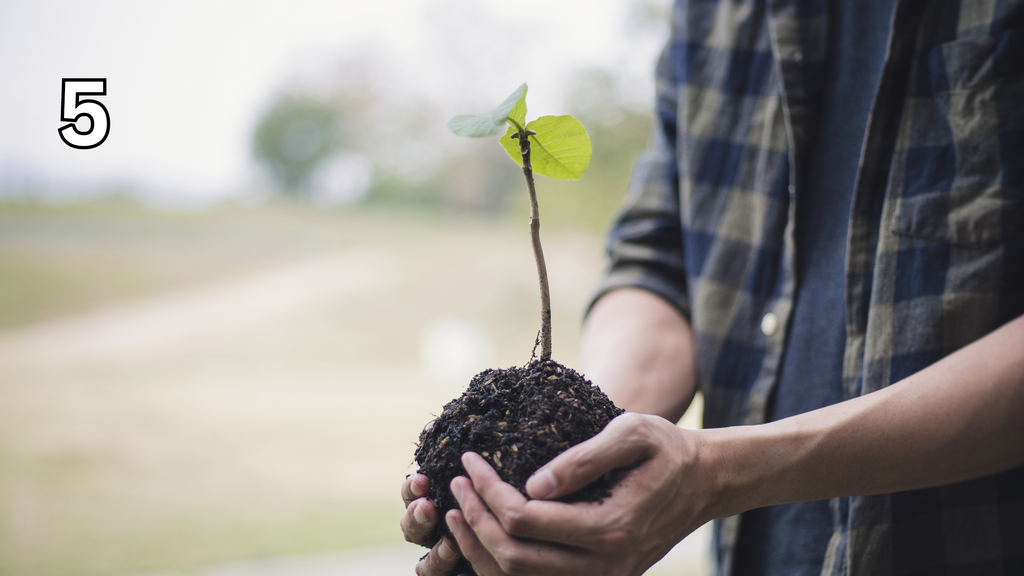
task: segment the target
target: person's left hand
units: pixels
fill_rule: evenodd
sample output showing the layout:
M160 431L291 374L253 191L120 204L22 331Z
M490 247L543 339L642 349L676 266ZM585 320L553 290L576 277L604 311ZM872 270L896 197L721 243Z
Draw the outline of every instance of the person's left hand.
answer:
M462 510L450 510L445 518L463 554L481 576L554 575L562 576L639 575L666 554L678 541L713 517L709 511L713 491L710 467L704 465L695 433L681 429L659 417L628 413L616 418L597 436L571 448L538 470L526 484L533 501L502 480L486 461L475 453L464 453L462 462L470 477L456 477L450 486ZM621 475L610 497L601 502L567 504L550 500L573 492L612 471Z
M430 538L437 521L437 513L431 501L427 496L429 492L429 478L417 473L405 478L401 488L402 498L406 505L406 509L400 520L400 525L406 540L431 549L416 565L415 571L418 576L450 576L460 557L457 547L451 539L446 537L433 542Z

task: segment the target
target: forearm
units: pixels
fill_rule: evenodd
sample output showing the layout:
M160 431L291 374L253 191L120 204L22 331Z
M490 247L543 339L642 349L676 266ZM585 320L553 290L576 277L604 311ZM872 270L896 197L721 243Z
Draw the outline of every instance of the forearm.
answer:
M677 310L657 296L641 289L619 289L604 295L593 307L584 326L581 350L581 363L584 374L597 385L620 407L628 411L658 415L676 423L692 400L695 390L695 362L693 338L689 325Z
M764 425L702 431L702 442L718 471L716 480L723 498L717 505L716 516L724 516L760 506L841 496L887 493L952 483L990 474L1024 464L1024 316L913 376L877 392L791 418Z

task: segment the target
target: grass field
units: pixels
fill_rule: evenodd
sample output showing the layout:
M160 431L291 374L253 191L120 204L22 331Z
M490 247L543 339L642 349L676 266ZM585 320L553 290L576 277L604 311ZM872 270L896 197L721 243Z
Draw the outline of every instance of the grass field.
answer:
M417 432L466 382L437 383L425 372L421 355L423 335L438 320L455 319L477 325L493 346L493 365L506 366L527 362L537 329L536 280L525 223L377 210L315 212L298 208L226 209L200 214L152 214L127 206L45 207L8 205L0 213L0 576L85 576L183 570L233 560L401 542L397 486L410 467ZM601 240L596 234L555 228L544 236L551 274L556 358L571 366L576 362L580 314L601 267Z

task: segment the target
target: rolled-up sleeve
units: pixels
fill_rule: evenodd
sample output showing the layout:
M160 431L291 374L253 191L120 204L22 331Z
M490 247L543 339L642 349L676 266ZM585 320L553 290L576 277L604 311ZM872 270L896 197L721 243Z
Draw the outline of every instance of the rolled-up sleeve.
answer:
M616 289L629 287L645 289L663 298L689 319L690 305L686 281L679 198L679 174L676 159L677 87L672 77L669 53L666 49L658 62L656 117L648 149L637 158L627 196L616 221L609 234L607 244L608 270L587 307L587 312L601 296Z

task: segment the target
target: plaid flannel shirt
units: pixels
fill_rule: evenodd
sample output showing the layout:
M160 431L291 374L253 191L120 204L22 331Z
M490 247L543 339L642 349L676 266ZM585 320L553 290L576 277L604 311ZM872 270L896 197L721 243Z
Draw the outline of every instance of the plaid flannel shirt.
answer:
M705 427L762 423L779 371L796 290L794 218L822 74L828 31L828 0L680 0L674 9L671 38L657 65L656 123L649 149L638 161L625 206L609 237L610 269L597 294L627 286L649 289L677 307L690 321L696 339L698 384L705 398ZM846 398L875 391L909 376L1024 313L1024 2L1007 0L900 0L895 8L885 62L866 131L849 224L846 269L846 341L843 385ZM919 574L1024 574L1024 467L956 485L893 494L832 500L835 524L822 574L884 575ZM729 575L740 517L715 521L716 571Z

